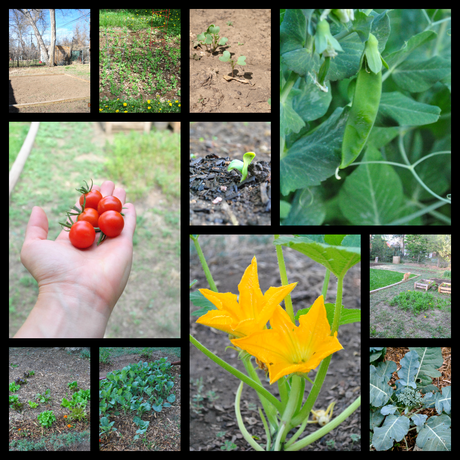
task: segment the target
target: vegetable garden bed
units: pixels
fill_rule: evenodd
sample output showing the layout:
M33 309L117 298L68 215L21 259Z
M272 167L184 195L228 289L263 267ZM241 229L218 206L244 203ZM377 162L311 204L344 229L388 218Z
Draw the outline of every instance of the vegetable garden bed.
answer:
M405 293L409 296L410 292L414 293L412 283L403 282L374 293L370 297L370 337L413 338L438 338L451 337L451 306L445 304L450 301L450 295L431 290L427 292L417 291L417 301L423 303L423 295L430 295L440 304L440 308L433 308L432 304L429 310L421 312L415 315L413 310L404 310L397 305L391 306L391 300L399 294ZM442 275L443 271L429 270L423 270L422 276L436 280ZM402 269L408 271L408 265ZM403 267L398 267L399 271Z
M451 451L451 381L450 348L418 347L407 349L396 349L376 347L370 349L370 450L385 451ZM401 359L400 350L405 357Z
M100 450L117 451L173 451L181 450L180 443L180 387L180 365L171 366L171 361L177 362L178 356L172 353L173 349L165 352L148 352L148 357L139 351L119 348L117 349L106 349L106 360L110 363L100 364L100 394L99 406L100 410L99 427Z

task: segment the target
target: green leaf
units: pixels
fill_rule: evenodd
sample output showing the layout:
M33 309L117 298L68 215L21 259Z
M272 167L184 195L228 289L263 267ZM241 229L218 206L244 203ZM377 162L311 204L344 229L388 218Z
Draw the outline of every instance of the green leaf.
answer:
M417 446L425 451L451 451L451 418L447 415L444 414L438 417L434 416L429 418L425 425L420 431L416 442Z
M224 37L222 37L218 43L218 45L221 45L222 46L226 44L228 40L228 38Z
M244 56L240 56L238 59L237 63L238 65L242 65L242 66L246 65L245 61L246 57Z
M372 443L377 451L384 451L390 449L393 445L394 441L401 441L408 432L410 424L409 420L406 416L398 417L394 415L390 415L385 419L384 424L381 428L375 428Z
M207 299L198 291L190 293L190 302L194 305L198 307L203 307L191 313L192 316L201 316L205 314L210 310L216 310L217 308Z
M383 225L388 224L397 218L403 197L403 188L400 178L392 166L381 164L362 164L346 178L344 184L339 193L339 206L345 217L354 225ZM368 148L362 161L382 161L383 159L379 151L374 148Z
M290 147L285 156L281 159L280 170L280 177L281 193L286 196L291 192L303 188L320 185L325 180L333 175L340 162L342 139L347 116L342 116L343 109L338 107L330 117L310 134L299 139ZM293 132L298 132L304 126L304 122L291 106L292 113L291 118L298 117L303 123L297 131L291 128ZM290 127L291 119L287 118L285 123ZM287 99L288 102L293 91L292 89ZM285 135L281 126L281 136ZM296 128L300 126L296 124L291 126Z
M228 62L230 59L230 52L226 51L224 51L223 54L223 56L220 56L219 59L220 60L223 62Z
M360 260L360 247L355 247L333 246L315 241L316 235L302 235L295 237L290 237L282 236L273 242L276 245L283 245L298 251L314 260L329 269L333 274L339 278L344 276L348 270Z
M339 325L349 324L355 322L361 322L361 310L357 309L347 309L342 306L341 315L339 321ZM326 303L325 306L327 314L327 318L330 325L332 326L335 308L335 304L331 303ZM299 320L300 316L308 313L311 307L299 310L296 314L295 319Z

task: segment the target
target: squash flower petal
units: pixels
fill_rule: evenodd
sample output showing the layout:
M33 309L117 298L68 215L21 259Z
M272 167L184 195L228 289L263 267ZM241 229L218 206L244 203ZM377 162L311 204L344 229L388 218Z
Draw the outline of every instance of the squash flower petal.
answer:
M244 337L258 331L265 329L268 322L281 301L293 290L297 283L279 287L270 287L263 295L259 285L257 271L257 262L255 256L250 265L246 270L238 287L240 293L238 302L236 294L228 293L217 293L207 289L199 289L203 296L216 306L218 310L211 310L197 320L197 323L218 329L228 333L235 337Z
M323 296L320 296L306 315L299 316L299 326L293 324L288 314L279 305L275 310L274 314L270 321L272 329L261 330L247 337L230 340L234 345L246 351L268 366L270 376L270 384L274 383L283 376L295 373L307 373L318 366L323 359L335 352L343 348L337 338L337 331L332 337L324 303Z

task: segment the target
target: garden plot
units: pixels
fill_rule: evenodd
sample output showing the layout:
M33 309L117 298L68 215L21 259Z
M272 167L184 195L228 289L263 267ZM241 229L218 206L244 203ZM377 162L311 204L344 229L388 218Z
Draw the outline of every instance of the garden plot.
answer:
M41 103L50 103L54 101L68 101L81 100L89 98L89 81L79 77L75 77L61 73L53 75L43 74L20 76L9 76L9 106L15 105Z
M433 290L427 292L415 291L413 281L409 280L408 282L399 284L377 292L370 295L370 337L407 338L451 338L451 315L450 294L441 294ZM416 271L422 274L422 278L435 279L441 279L444 270L429 269L407 265L403 266L399 265L395 269L402 272ZM400 294L399 304L392 305L392 300ZM419 310L425 306L429 306L429 310ZM401 304L407 306L407 310L402 309ZM402 280L402 274L398 273L398 277ZM420 277L414 279L420 280Z
M99 427L100 450L108 451L157 450L180 450L181 397L180 352L178 348L155 349L149 348L101 348L99 371L100 379L99 408L100 412Z
M57 350L51 347L9 348L9 380L10 388L9 427L9 450L43 450L77 451L90 450L89 438L90 420L90 403L85 403L81 397L78 405L70 406L69 401L77 401L73 394L85 392L90 388L90 362L88 353L69 353L64 350ZM49 416L50 426L42 426L39 416L45 413ZM71 383L76 382L76 388Z
M133 99L166 101L171 100L180 100L180 39L170 40L157 30L141 30L133 32L125 28L100 28L100 101L117 99L128 100Z

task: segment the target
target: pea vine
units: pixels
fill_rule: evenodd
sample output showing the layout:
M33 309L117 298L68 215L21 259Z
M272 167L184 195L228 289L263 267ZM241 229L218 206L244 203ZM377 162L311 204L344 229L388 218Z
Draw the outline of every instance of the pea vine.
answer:
M450 10L406 10L282 9L280 16L280 150L281 221L283 225L370 225L435 225L451 223L451 168L444 155L450 155L451 119L451 67Z

